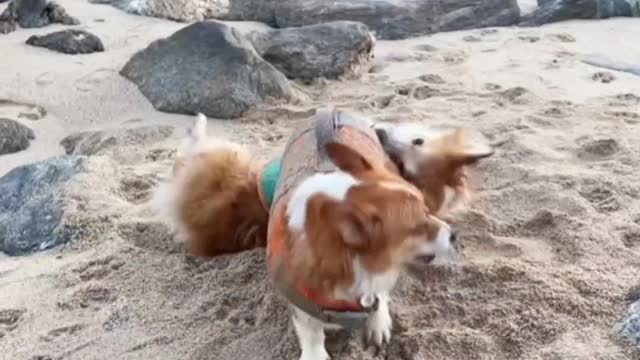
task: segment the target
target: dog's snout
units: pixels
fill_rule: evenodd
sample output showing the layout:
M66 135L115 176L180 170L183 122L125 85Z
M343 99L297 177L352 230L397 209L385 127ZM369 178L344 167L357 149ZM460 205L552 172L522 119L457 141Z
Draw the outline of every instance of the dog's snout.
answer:
M374 130L381 144L385 145L388 141L388 135L385 129L379 128L378 128Z
M451 244L454 244L457 240L457 233L455 231L451 231L449 240Z

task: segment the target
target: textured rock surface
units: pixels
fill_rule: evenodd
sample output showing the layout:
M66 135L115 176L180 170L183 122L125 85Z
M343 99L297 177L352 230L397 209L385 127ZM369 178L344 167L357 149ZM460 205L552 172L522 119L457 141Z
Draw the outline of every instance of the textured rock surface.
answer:
M60 142L68 155L86 155L88 156L101 154L108 150L116 147L129 146L143 146L153 144L168 138L174 133L174 128L170 126L142 126L137 128L82 132L69 135Z
M201 111L209 117L222 118L233 118L238 117L251 108L272 98L277 99L289 99L292 94L286 77L270 64L261 58L247 39L234 29L219 22L212 21L196 22L182 29L165 39L157 40L133 56L119 73L136 84L157 110L175 113L194 114Z
M47 2L47 0L13 0L8 5L4 12L0 16L0 32L7 33L15 30L17 24L24 28L37 28L46 26L53 23L59 23L67 25L76 25L80 23L77 19L69 15L62 6L54 2Z
M264 21L281 28L315 24L332 21L345 20L359 21L365 24L376 33L378 39L399 39L442 31L449 31L490 26L512 25L519 20L519 8L515 0L445 0L437 1L427 0L423 1L409 0L344 0L328 2L321 0L286 0L261 2L261 0L237 0L232 2L229 17L251 20Z
M34 131L14 120L4 118L0 118L0 155L9 154L24 150L28 148L31 140L35 139Z
M339 21L302 27L270 31L266 33L256 32L248 35L260 55L289 78L311 79L321 77L333 79L341 77L356 76L368 71L368 67L375 41L367 26L358 22Z
M520 12L516 0L340 0L336 1L314 0L207 0L194 1L152 0L142 2L135 0L92 0L93 2L110 3L128 12L185 21L213 18L224 20L246 20L263 22L275 28L287 28L341 20L360 21L376 32L376 37L380 39L398 39L444 31L449 31L482 27L512 25L518 22Z
M26 44L34 46L43 47L55 51L67 54L87 54L95 52L100 52L104 51L104 46L100 38L93 34L83 30L63 30L41 36L33 35L26 40Z
M88 0L96 4L109 4L130 13L140 15L163 18L179 21L185 21L202 20L210 18L218 18L223 16L228 12L229 0L148 0L144 1L134 0Z
M0 179L0 244L0 251L12 256L25 254L50 248L64 243L70 240L72 235L61 222L64 213L60 190L71 178L84 171L84 158L72 156L63 156L15 168Z
M630 294L635 302L631 304L627 316L620 324L618 331L619 336L625 341L632 345L637 346L640 350L640 286L637 286Z
M640 2L633 0L538 0L539 8L527 15L522 17L521 21L521 25L526 26L536 26L559 21L574 19L604 19L612 17L635 17L640 16Z

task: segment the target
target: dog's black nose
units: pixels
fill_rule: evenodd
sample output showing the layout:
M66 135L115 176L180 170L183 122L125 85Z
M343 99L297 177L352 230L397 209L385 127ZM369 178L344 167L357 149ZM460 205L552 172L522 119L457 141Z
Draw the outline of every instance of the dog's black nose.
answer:
M455 231L451 231L450 238L450 243L454 244L457 240L457 233Z
M381 128L378 128L374 130L381 144L386 144L388 140L388 136L386 130Z

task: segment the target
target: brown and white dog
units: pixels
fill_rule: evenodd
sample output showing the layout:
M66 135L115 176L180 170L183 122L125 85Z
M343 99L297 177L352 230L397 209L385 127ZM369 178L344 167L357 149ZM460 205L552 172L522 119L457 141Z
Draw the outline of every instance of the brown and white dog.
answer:
M377 307L366 319L365 337L379 345L388 341L391 335L392 320L389 311L389 295L404 265L421 260L428 263L435 257L447 251L455 237L449 225L431 214L425 203L421 191L381 164L371 163L357 151L339 143L329 143L326 150L331 160L337 167L336 171L311 175L298 185L286 201L286 240L281 258L286 260L287 271L293 283L302 283L310 290L337 301L377 301ZM324 360L329 358L324 345L324 330L335 328L335 324L323 322L291 304L294 309L293 322L301 350L301 360Z
M482 159L492 156L494 152L490 146L482 141L472 139L468 130L463 128L449 129L438 129L412 124L376 123L374 127L377 135L385 151L396 166L401 176L419 188L423 193L427 206L439 216L446 217L457 210L466 208L472 198L474 188L469 177L469 169Z
M380 142L395 166L383 166L369 162L354 149L339 143L327 144L326 152L338 170L311 176L297 186L287 201L286 245L287 272L316 292L326 294L337 300L377 298L378 309L368 317L365 336L379 345L390 339L391 319L388 306L389 294L403 265L417 260L427 262L446 251L455 238L448 224L439 219L449 210L449 194L468 194L469 188L464 168L489 155L487 148L470 146L463 133L437 134L424 129L384 124L374 126ZM238 144L206 138L206 117L199 115L187 140L185 152L178 154L172 181L156 190L156 209L166 213L188 241L191 254L203 256L212 256L266 246L270 213L260 192L260 174L265 164L254 160L248 150ZM324 329L331 326L297 308L293 320L302 352L301 359L328 359L324 344Z
M199 113L174 166L173 179L159 187L155 193L154 206L158 212L167 216L183 237L188 239L190 253L197 256L211 256L242 251L266 245L266 233L269 216L269 210L260 192L260 173L266 163L254 159L246 148L238 144L218 139L208 139L206 135L206 117ZM467 176L468 167L493 154L493 150L483 142L472 142L464 129L444 131L408 124L377 123L373 125L383 148L394 165L389 167L420 189L427 205L434 214L443 217L467 204L473 191L473 187Z

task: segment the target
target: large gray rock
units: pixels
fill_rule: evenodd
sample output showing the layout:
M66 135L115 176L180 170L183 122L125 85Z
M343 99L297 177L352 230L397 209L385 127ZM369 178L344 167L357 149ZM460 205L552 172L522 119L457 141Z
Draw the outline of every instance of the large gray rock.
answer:
M72 237L72 232L62 224L63 212L63 202L61 198L61 190L68 181L81 172L85 171L85 162L83 158L72 156L62 156L16 168L0 178L0 251L12 256L20 255L51 248L69 241Z
M214 18L222 20L243 20L263 22L275 28L287 28L343 20L360 21L376 32L376 37L380 39L400 39L443 31L449 31L492 26L504 26L516 24L519 20L520 10L516 0L338 0L334 1L316 0L204 0L197 1L185 0L147 0L143 2L138 0L89 0L95 2L110 3L129 12L184 21L199 20L206 18Z
M59 23L67 25L76 25L80 23L77 19L69 15L62 6L54 2L47 2L47 0L12 0L8 5L4 12L0 16L0 33L7 33L15 30L15 23L19 24L22 28L37 28L46 26L53 23Z
M368 71L371 54L375 43L375 39L365 24L345 20L315 25L264 32L255 32L248 35L260 55L289 78L297 78L309 80L320 77L331 79L342 77L358 76Z
M636 346L640 349L640 300L631 305L628 313L626 318L620 323L618 331L619 336L624 340L629 343Z
M81 155L90 156L103 154L111 149L132 146L147 146L164 140L170 137L174 132L174 127L168 126L141 126L133 128L121 128L108 130L80 132L72 134L63 139L61 143L68 155Z
M202 20L210 18L219 18L223 16L228 12L229 0L148 0L144 1L136 0L89 0L89 2L97 4L108 4L132 14L162 18L178 21L185 21Z
M523 26L537 26L549 23L573 19L604 19L614 17L635 17L640 16L640 3L634 0L538 0L539 8L527 15L522 17L520 24Z
M0 118L0 155L9 154L24 150L28 148L31 140L36 139L33 130L26 126L21 124L14 120L4 118Z
M273 66L260 57L248 40L236 30L222 23L213 21L197 22L178 31L168 38L155 41L134 55L119 73L136 84L157 110L174 113L195 114L200 111L210 117L227 119L239 117L248 110L272 98L277 99L291 99L292 93L287 78Z
M229 19L237 19L265 21L279 28L286 28L342 20L358 21L367 25L379 39L401 39L443 31L450 31L482 27L511 25L517 23L520 13L516 0L341 0L335 1L313 0L231 0Z
M83 30L62 30L41 36L33 35L26 40L26 44L39 47L43 47L55 51L67 54L87 54L95 52L100 52L104 51L104 46L100 38L93 34Z

